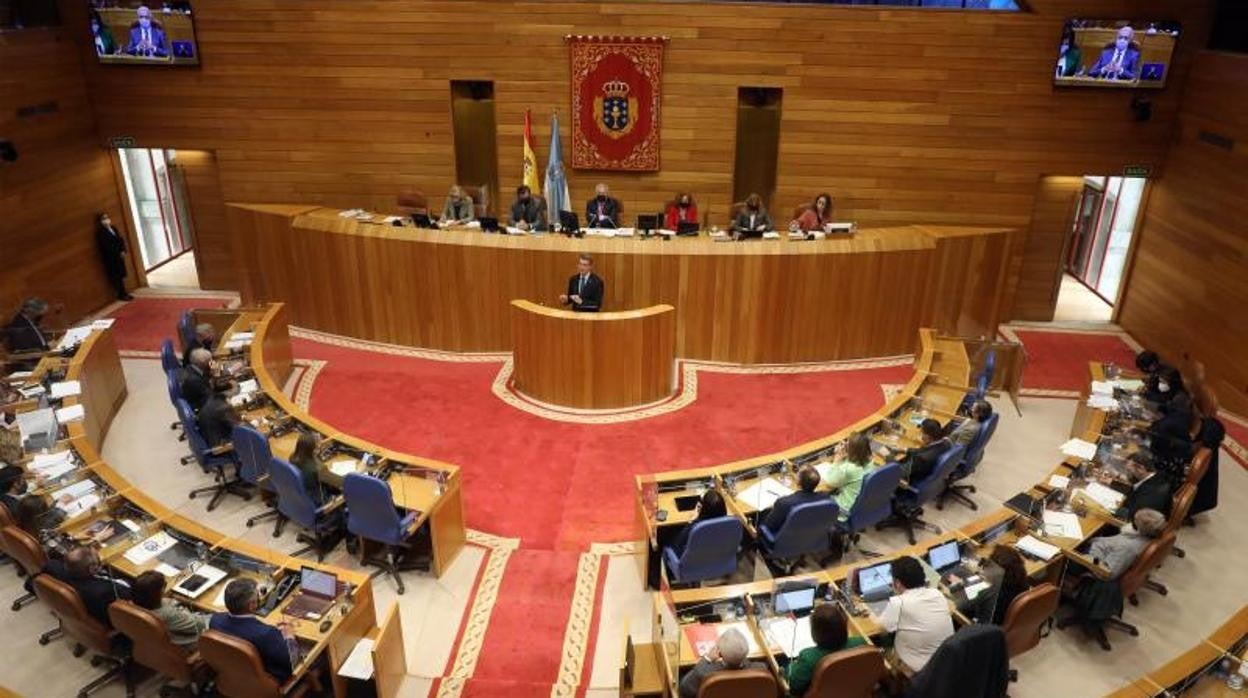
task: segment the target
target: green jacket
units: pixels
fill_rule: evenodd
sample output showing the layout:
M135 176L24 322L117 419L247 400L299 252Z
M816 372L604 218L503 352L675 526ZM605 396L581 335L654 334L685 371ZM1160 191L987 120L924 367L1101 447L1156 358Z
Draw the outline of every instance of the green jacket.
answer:
M797 698L801 698L809 688L813 680L814 670L822 658L831 653L821 648L816 646L802 650L797 657L790 662L787 669L787 679L789 686L789 695ZM865 639L858 636L850 636L843 650L866 645Z

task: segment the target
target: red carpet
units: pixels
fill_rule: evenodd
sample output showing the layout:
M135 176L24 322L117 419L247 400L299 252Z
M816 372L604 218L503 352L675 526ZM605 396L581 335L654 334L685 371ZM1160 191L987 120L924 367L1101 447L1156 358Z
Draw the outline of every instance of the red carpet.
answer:
M227 306L229 297L182 297L178 298L138 297L106 315L116 320L113 327L119 350L157 352L163 339L174 338L176 347L176 328L178 319L185 310L201 308L218 308Z
M881 383L903 383L913 373L909 366L849 371L760 375L700 372L697 402L677 412L636 422L600 425L571 424L551 421L519 411L496 398L489 388L501 364L441 362L387 355L296 339L294 351L299 358L328 360L312 390L311 412L339 429L396 449L462 465L469 526L507 537L520 537L525 548L584 551L589 543L624 541L633 536L633 475L721 463L776 451L835 431L882 405ZM358 406L371 402L372 409L361 411Z
M1116 334L1092 334L1012 328L1025 347L1028 359L1023 378L1023 387L1030 389L1078 391L1084 388L1088 379L1087 366L1089 361L1112 361L1127 367L1133 366L1135 351Z

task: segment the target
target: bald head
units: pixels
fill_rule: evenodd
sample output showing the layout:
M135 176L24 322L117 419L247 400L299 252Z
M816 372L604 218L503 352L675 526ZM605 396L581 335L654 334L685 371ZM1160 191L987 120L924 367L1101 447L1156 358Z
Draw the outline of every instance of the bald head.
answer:
M76 578L86 578L92 575L98 563L98 557L94 549L84 546L72 548L65 558L66 567L70 576Z
M208 340L215 338L216 331L214 326L209 323L199 323L195 329L197 338L201 341Z
M742 633L734 627L721 634L716 645L724 665L731 668L737 668L743 666L748 654L749 647L746 639Z
M192 364L201 368L207 368L211 362L212 356L211 352L207 349L201 347L192 350L190 354L189 359Z

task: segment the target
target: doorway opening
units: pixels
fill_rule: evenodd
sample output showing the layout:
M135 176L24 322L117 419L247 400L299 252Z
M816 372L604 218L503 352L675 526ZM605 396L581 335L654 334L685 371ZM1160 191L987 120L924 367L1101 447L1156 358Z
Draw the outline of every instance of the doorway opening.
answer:
M1091 176L1083 176L1083 184L1071 225L1072 234L1063 259L1063 275L1058 296L1055 320L1094 322L1109 322L1113 314L1113 307L1117 302L1131 244L1141 209L1147 180L1141 177Z
M171 149L118 148L118 153L126 189L132 226L138 240L142 264L148 275L148 283L153 286L170 285L199 287L197 279L183 277L194 276L195 268L193 255L194 233L184 174L177 165L177 152ZM161 282L162 276L176 276L177 280L167 279L170 283Z

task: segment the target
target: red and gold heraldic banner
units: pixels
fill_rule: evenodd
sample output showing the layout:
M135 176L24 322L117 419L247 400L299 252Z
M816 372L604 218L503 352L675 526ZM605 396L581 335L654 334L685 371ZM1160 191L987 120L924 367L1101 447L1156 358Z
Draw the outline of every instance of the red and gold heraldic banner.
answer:
M571 62L572 141L571 167L579 169L634 171L658 171L660 164L660 113L662 66L667 37L568 36Z

